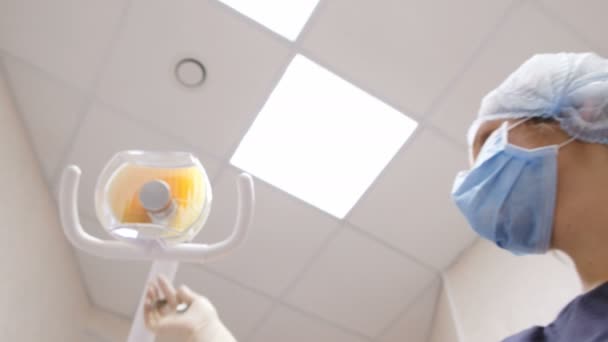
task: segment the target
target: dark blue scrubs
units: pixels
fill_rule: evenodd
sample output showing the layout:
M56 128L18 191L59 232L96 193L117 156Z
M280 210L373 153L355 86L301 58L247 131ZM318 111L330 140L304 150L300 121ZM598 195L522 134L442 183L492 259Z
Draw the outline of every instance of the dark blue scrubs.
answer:
M577 297L566 306L559 314L554 322L545 327L534 327L521 332L504 340L503 342L608 342L608 282L588 292Z

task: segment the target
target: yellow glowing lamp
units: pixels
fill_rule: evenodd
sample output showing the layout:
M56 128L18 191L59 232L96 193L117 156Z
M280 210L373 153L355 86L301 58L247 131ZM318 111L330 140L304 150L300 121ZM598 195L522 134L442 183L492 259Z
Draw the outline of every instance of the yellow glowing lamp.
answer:
M144 241L152 239L160 239L166 243L173 244L191 240L200 230L208 217L212 199L211 187L205 169L195 157L187 153L169 153L127 151L116 154L102 172L99 178L95 196L97 215L105 229L113 236L119 239L131 241Z
M230 236L224 241L210 245L191 242L203 227L210 213L212 200L211 184L203 166L195 156L188 152L124 151L118 153L109 161L98 178L95 193L95 203L97 215L102 225L115 240L101 240L86 233L80 224L77 207L77 197L80 169L74 165L67 166L62 177L59 194L60 214L66 236L75 246L92 254L108 258L147 259L201 262L225 254L243 240L253 218L254 193L252 176L244 173L238 176L237 182L238 198L235 226Z

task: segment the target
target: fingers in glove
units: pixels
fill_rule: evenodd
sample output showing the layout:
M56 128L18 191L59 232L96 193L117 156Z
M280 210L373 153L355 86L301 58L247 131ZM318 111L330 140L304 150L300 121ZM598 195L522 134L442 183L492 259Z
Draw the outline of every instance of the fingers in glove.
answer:
M171 309L175 309L177 305L177 300L175 288L173 286L167 279L164 275L159 275L158 278L158 283L160 287L161 292L164 298Z
M177 293L177 298L180 303L184 303L189 305L196 299L198 295L191 290L190 288L185 285L182 285L178 288Z
M147 328L153 331L157 329L159 314L157 305L158 301L158 292L157 285L155 281L150 281L147 288L146 293L146 299L144 307L144 321Z
M152 282L149 282L146 289L145 306L147 308L152 308L157 299L156 292L154 288L155 284L154 281L150 281Z

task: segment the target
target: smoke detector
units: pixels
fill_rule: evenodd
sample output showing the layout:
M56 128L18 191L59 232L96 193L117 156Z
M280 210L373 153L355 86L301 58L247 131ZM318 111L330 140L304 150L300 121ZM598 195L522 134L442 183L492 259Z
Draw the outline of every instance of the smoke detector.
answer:
M201 62L196 59L192 58L184 58L177 63L175 67L175 76L178 82L184 86L189 88L193 88L200 87L204 82L206 78L206 70L204 66Z

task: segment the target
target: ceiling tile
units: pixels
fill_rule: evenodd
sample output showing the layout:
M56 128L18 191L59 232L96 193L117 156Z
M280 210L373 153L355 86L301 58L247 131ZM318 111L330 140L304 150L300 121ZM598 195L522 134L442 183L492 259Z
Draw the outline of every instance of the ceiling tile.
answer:
M88 293L94 305L102 309L118 314L129 317L133 317L136 309L137 303L145 282L150 265L150 262L143 261L104 259L79 250L76 253L84 283Z
M295 311L283 306L276 309L271 315L269 319L262 325L251 340L251 342L282 342L286 341L293 342L308 342L312 341L327 342L365 342L367 339L348 333L338 328L334 327L323 321Z
M134 315L139 297L144 286L151 263L147 261L141 261L110 259L106 259L94 256L84 251L76 249L76 253L80 268L87 291L93 303L101 309L129 317ZM103 229L97 221L89 218L82 218L81 223L87 232L98 237L103 238L104 233Z
M222 321L237 339L239 341L246 340L249 336L256 325L268 311L271 307L271 301L224 279L206 271L197 266L190 264L182 264L177 274L175 282L177 287L181 284L185 284L193 290L209 299L217 309Z
M127 0L67 0L47 1L25 0L5 0L0 2L0 48L6 49L12 54L28 60L43 69L83 89L89 90L103 63L119 25L120 19L126 4Z
M4 59L9 78L9 81L15 95L18 107L29 132L30 137L39 159L47 180L52 180L59 162L63 157L75 132L78 121L84 110L85 100L84 94L63 84L51 79L24 63L13 58L8 57Z
M213 177L216 173L219 166L218 162L198 149L180 141L164 136L162 131L152 128L145 124L116 113L109 108L98 104L93 104L92 108L86 115L73 143L67 162L78 165L82 171L79 202L81 211L96 218L94 207L94 194L96 181L102 169L114 154L120 151L132 149L151 150L170 150L191 152L198 157L208 173L209 177Z
M369 337L377 336L419 293L431 280L435 273L426 268L403 257L399 254L347 227L340 232L329 244L310 268L302 277L300 281L286 296L287 302L339 325Z
M432 131L423 129L406 148L399 153L360 203L354 209L349 219L353 224L422 261L439 269L445 269L462 250L473 241L474 235L467 225L465 220L451 201L450 192L456 173L467 167L467 155L465 149L454 145Z
M281 39L267 32L252 30L249 23L235 16L222 6L214 6L207 1L185 0L167 2L159 0L152 1L135 0L131 7L128 23L115 49L100 88L99 96L106 101L177 136L181 136L195 145L205 147L215 155L225 157L236 145L255 117L277 81L289 60L290 50ZM207 71L206 82L199 88L185 88L178 83L174 76L174 67L179 60L186 57L199 59Z
M605 32L608 30L608 23L606 22L605 15L608 11L608 2L601 0L587 0L582 3L577 1L567 0L541 0L544 5L558 15L559 18L573 27L578 33L583 35L594 48L605 54L608 54L608 42L606 42Z
M466 132L473 119L477 116L477 112L483 96L496 87L513 71L534 54L567 51L578 52L590 50L584 44L567 30L549 19L532 5L524 5L513 12L491 41L476 59L472 66L454 86L451 91L441 102L431 120L433 124L452 137L461 141L466 145Z
M254 221L247 239L241 247L225 258L213 263L208 267L273 296L279 296L292 281L317 251L331 232L339 226L339 221L269 185L256 179L256 200ZM238 172L234 167L228 167L214 185L214 197L209 221L195 240L206 243L219 241L229 236L234 224L237 204L236 193L236 179Z
M347 75L350 80L404 110L409 109L419 114L424 112L447 84L464 66L507 9L512 0L486 1L482 0L446 1L383 0L379 1L349 0L335 0L324 3L309 30L302 35L304 54L329 66L342 75Z
M412 304L393 326L378 340L381 342L427 342L432 328L435 309L441 283L439 276Z

